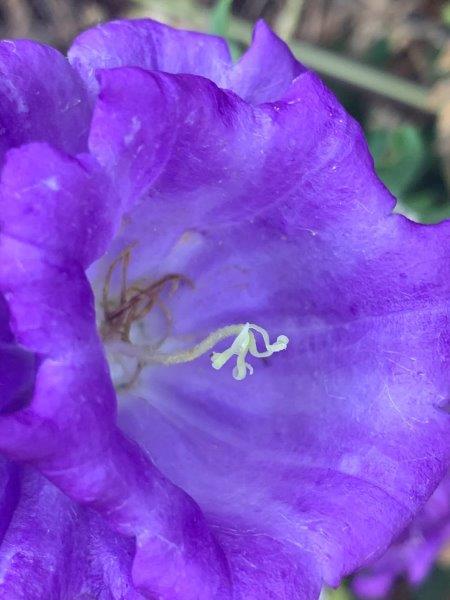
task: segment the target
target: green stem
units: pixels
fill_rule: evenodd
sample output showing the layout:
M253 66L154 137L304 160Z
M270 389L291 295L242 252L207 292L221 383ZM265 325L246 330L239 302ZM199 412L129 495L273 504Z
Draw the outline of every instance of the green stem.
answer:
M276 18L274 25L275 30L280 37L290 42L294 34L299 23L304 6L304 0L286 0L282 10L280 10L278 15Z
M430 91L425 87L347 58L304 42L295 41L290 44L291 48L298 59L309 67L326 76L403 104L423 112L433 114L436 110L430 105L429 98Z

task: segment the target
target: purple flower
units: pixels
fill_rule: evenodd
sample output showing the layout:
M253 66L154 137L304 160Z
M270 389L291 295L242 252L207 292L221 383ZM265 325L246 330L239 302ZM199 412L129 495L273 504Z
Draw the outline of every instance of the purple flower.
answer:
M398 577L403 576L413 585L419 585L429 573L439 553L450 540L450 477L448 473L424 507L405 531L401 533L385 554L372 565L360 572L354 579L352 584L355 592L360 598L386 598L392 586Z
M110 23L80 35L69 52L70 66L53 50L31 42L5 42L1 49L1 117L5 154L1 185L0 290L5 298L5 348L22 362L23 376L8 377L0 422L0 450L9 462L2 463L4 535L0 551L0 595L10 598L161 598L167 600L315 599L324 583L332 586L387 547L434 490L448 465L450 425L446 407L449 379L449 226L423 227L391 213L395 201L376 177L361 130L314 74L299 64L263 23L257 25L251 50L233 67L224 40L176 30L148 21Z

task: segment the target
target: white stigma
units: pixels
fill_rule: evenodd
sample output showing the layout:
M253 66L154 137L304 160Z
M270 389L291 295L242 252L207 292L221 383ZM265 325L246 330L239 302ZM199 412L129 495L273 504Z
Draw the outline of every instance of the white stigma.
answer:
M238 334L229 348L222 352L213 352L211 358L213 368L217 370L222 368L229 360L233 356L237 356L236 364L232 372L234 379L239 380L244 380L248 372L251 376L253 373L253 367L245 360L248 354L257 358L263 358L271 356L273 353L285 350L290 339L284 335L279 335L275 343L270 343L268 331L254 324L246 323ZM263 352L258 351L254 331L260 334L264 343L265 349Z

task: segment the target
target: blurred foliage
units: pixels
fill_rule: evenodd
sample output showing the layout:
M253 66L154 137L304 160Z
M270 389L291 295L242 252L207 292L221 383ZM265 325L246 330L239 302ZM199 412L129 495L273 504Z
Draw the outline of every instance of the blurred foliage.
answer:
M346 107L364 126L379 176L398 199L396 210L415 220L431 223L450 217L450 2L446 0L0 0L0 28L2 37L32 37L65 49L77 32L98 22L120 16L149 17L182 27L205 30L228 38L235 59L239 56L249 41L252 23L259 18L265 18L278 33L286 39L301 60L318 70ZM391 600L448 600L450 596L450 577L448 569L438 568L420 588L412 590L403 583L393 591ZM339 590L323 592L326 600L347 600L353 596L345 587Z
M413 600L448 600L450 597L450 577L449 572L441 568L436 568L426 581L414 591Z
M227 38L228 34L232 4L232 0L218 0L218 1L211 11L211 33Z
M439 195L439 186L427 185L427 179L432 178L435 170L439 169L439 161L423 131L412 123L406 122L391 129L379 128L367 132L368 141L378 174L385 184L398 200L396 211L406 215L413 220L426 223L435 223L450 217L450 204Z
M121 15L132 6L128 0L0 0L0 31L1 37L22 38L30 37L56 46L64 50L76 34L83 29L105 20Z
M210 22L210 33L226 38L228 41L231 53L234 60L237 60L242 53L239 47L229 36L229 30L232 5L232 0L219 0L213 8L212 7Z
M427 158L426 143L418 127L411 124L403 124L391 129L379 128L368 132L368 140L378 173L384 182L394 195L401 199L405 198L407 193L412 190L420 179L425 169Z
M321 600L351 600L352 596L346 587L343 586L336 590L328 589L323 591L322 594Z
M450 26L450 2L448 2L443 6L442 11L442 20L445 25Z

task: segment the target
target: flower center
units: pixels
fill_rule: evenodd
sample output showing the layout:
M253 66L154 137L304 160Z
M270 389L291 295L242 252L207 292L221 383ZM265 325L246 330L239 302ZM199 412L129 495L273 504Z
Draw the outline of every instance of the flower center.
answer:
M106 274L102 298L103 319L100 330L107 349L113 379L117 389L129 388L136 382L143 368L158 364L166 366L190 362L209 353L213 369L219 370L235 355L236 363L232 371L233 378L240 381L253 374L253 366L246 361L248 355L258 358L266 358L287 348L290 339L284 335L279 335L275 342L271 343L268 332L264 328L249 322L224 326L214 331L199 343L188 349L172 353L159 352L161 347L170 335L172 320L170 312L162 299L164 294L173 295L183 283L193 287L190 279L178 274L169 274L153 282L142 281L128 285L128 270L130 262L132 247L128 247L114 260ZM156 306L161 310L166 320L167 332L159 341L150 346L134 342L133 327L145 318ZM230 346L221 352L209 352L219 343L227 338L234 338ZM114 298L111 292L111 283L118 270L120 280L118 296ZM262 341L264 348L260 352L256 339L257 334Z

